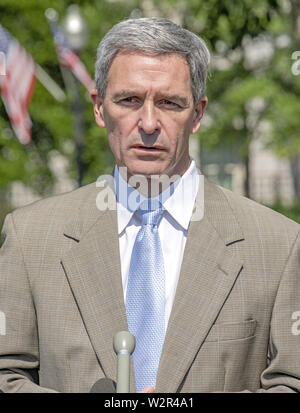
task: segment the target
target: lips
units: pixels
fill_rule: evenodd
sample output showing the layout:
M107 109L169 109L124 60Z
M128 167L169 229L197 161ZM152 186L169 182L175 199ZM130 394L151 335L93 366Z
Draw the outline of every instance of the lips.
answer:
M143 145L133 145L132 148L140 151L151 152L159 152L164 151L166 150L162 147L158 145L153 145L149 146Z

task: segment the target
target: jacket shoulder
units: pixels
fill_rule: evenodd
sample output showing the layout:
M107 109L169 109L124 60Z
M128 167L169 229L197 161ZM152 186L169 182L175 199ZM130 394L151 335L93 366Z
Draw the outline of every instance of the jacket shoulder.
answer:
M262 204L240 195L222 187L218 186L219 189L226 198L231 208L237 217L239 223L244 229L251 230L251 228L260 228L262 232L266 231L270 228L284 228L290 235L299 233L300 229L300 224Z
M30 204L17 209L12 212L13 219L16 223L21 222L31 222L37 225L54 218L57 222L65 221L73 216L78 215L79 211L84 211L85 208L90 208L94 206L96 209L96 198L99 191L96 186L95 182L69 192L53 196L36 201Z

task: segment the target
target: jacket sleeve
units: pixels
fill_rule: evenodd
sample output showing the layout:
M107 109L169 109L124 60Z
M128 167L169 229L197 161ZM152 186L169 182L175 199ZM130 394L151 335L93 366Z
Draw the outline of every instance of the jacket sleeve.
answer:
M269 349L269 363L266 369L262 372L261 379L262 388L257 392L300 392L300 240L298 235L286 263L279 286L273 309L270 328Z
M14 226L12 215L10 213L6 218L3 228L3 244L0 250L0 390L4 392L23 392L35 393L56 392L55 390L44 388L39 386L38 372L39 368L39 353L38 332L36 314L30 284L22 251Z

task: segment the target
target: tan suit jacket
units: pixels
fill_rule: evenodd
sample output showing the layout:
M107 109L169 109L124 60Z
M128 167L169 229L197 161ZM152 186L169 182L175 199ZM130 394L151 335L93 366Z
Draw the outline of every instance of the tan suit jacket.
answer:
M300 309L300 260L299 225L263 206L206 181L204 219L190 223L179 281L166 335L157 377L156 392L179 392L300 391L300 329L296 328ZM96 197L100 190L94 183L73 192L41 201L16 211L7 217L3 230L5 241L0 251L0 310L6 321L6 333L0 336L0 388L5 392L87 392L98 379L105 376L116 380L116 359L112 344L114 333L127 329L127 325L121 279L116 210L99 211L96 206ZM130 391L135 391L133 378Z

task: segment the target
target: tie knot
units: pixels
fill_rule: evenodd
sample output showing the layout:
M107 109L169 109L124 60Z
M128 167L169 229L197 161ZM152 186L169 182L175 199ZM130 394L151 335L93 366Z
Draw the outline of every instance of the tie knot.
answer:
M157 205L155 205L155 209L144 209L142 203L138 211L138 212L142 219L142 225L146 225L157 226L158 223L163 212L163 208L161 204L160 203Z

